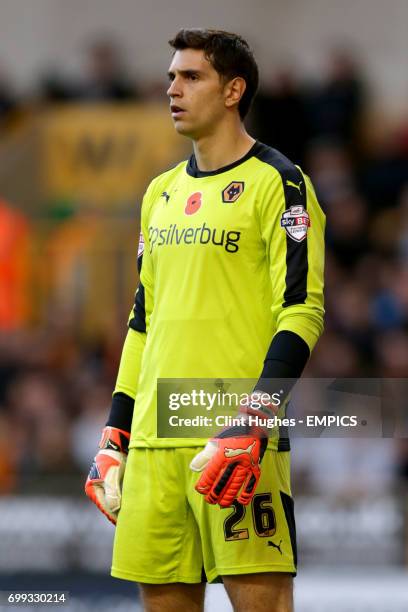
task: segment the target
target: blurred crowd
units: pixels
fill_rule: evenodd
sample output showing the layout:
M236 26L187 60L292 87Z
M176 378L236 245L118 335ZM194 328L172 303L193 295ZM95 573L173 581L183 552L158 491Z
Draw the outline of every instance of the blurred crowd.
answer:
M371 117L370 86L356 59L344 49L334 49L327 57L327 72L314 82L304 82L293 69L280 69L263 82L249 118L250 131L262 141L282 151L310 175L327 218L326 289L326 328L305 373L315 377L406 377L408 373L408 122L384 130L381 117ZM107 415L126 324L86 337L75 325L75 318L58 309L50 311L44 320L26 325L23 316L12 319L0 307L0 493L50 491L62 494L79 491ZM18 99L10 82L0 68L0 133L5 133L28 104L52 105L73 102L126 102L164 99L165 83L151 83L143 87L131 77L118 47L103 38L89 46L82 78L67 78L62 69L45 72L32 99ZM353 478L353 491L363 484L374 492L408 481L408 447L404 441L379 439L368 442L343 440L299 442L299 458L294 463L299 489L315 491L332 487L335 493L345 494ZM14 264L24 239L24 226L31 221L4 201L0 211L9 230L0 232L0 290L16 296L12 312L16 312L18 296L26 291L27 280ZM340 478L331 478L327 470L327 460L344 467ZM364 477L372 467L377 478Z

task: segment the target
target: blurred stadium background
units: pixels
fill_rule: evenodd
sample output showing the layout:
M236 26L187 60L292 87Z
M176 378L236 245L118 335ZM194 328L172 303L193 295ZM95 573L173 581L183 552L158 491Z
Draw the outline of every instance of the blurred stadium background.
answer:
M262 86L247 125L255 136L285 153L311 175L327 217L326 330L307 369L315 377L407 377L408 371L408 75L407 0L305 1L210 1L196 6L186 1L74 0L2 0L0 7L0 284L0 589L70 590L70 610L138 610L136 586L109 578L112 527L84 500L83 484L108 408L137 276L136 259L139 205L148 180L188 154L189 145L174 134L164 94L169 53L166 42L180 27L201 26L237 30L253 44L262 70ZM408 556L407 521L408 443L402 439L345 439L295 440L292 455L301 565L296 584L297 612L397 612L408 609ZM220 586L210 588L207 609L218 612L230 609Z

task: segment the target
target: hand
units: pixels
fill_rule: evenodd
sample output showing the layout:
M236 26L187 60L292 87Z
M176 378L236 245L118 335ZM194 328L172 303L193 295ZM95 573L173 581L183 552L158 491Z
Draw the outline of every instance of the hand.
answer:
M261 473L260 462L267 445L267 438L265 434L261 437L236 433L232 435L237 428L223 431L224 436L231 432L231 437L218 437L211 439L203 450L195 456L190 465L192 471L204 471L195 485L196 491L204 495L207 502L211 504L218 504L222 507L230 507L235 499L243 505L249 504L254 494Z
M240 404L239 415L242 419L244 425L227 428L209 441L204 449L194 457L190 465L193 471L203 472L195 486L196 491L204 495L207 502L211 504L218 504L222 507L230 507L235 499L243 505L249 504L254 494L261 473L260 464L268 442L268 431L256 425L250 425L252 416L258 418L275 416L277 412L277 406L271 403L269 395L259 391L254 391L247 400Z
M100 450L95 457L85 484L85 493L91 500L112 523L116 525L117 517L121 503L121 487L126 463L130 434L122 430L113 427L107 426L103 430L101 439L99 445Z

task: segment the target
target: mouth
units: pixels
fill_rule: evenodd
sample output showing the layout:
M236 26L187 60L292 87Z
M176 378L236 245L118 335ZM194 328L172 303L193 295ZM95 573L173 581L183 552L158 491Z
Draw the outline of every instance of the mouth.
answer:
M172 104L170 107L172 117L174 118L178 118L182 116L183 113L185 113L185 110L180 107L177 106Z

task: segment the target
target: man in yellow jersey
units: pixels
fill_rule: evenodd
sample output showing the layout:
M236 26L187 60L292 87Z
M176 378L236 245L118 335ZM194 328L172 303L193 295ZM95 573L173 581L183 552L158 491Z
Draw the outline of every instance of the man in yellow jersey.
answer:
M242 125L258 86L258 69L249 46L240 36L222 31L196 29L180 31L170 43L174 51L168 74L170 107L176 130L193 141L192 157L151 181L143 200L139 249L140 281L130 318L109 418L86 484L86 493L113 523L117 522L111 575L140 583L145 609L150 612L202 611L205 583L222 580L236 612L289 612L293 610L292 578L296 571L296 535L290 484L288 439L276 436L268 441L264 428L250 426L248 417L255 412L251 400L240 407L242 425L227 427L212 439L157 437L157 379L256 379L255 391L267 390L270 379L298 379L323 328L324 217L308 177L282 154L252 139ZM261 407L264 415L274 414L271 404Z

